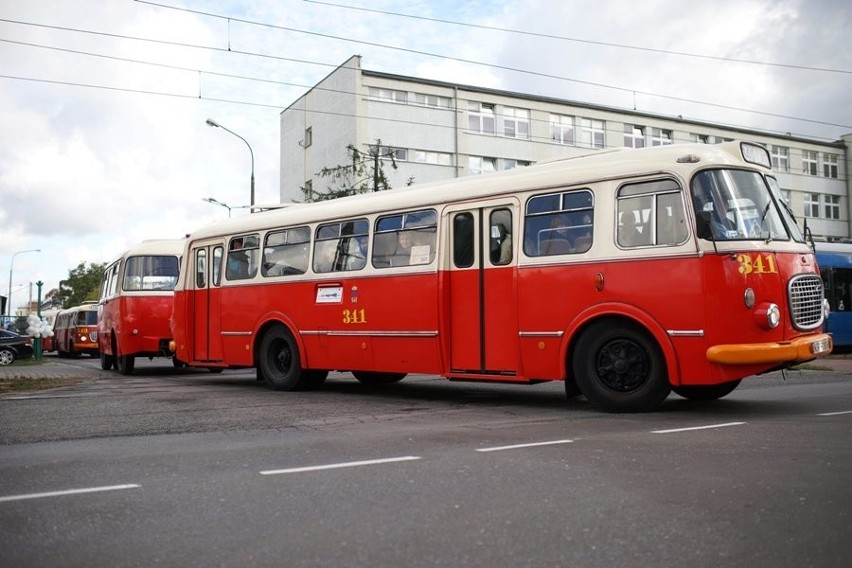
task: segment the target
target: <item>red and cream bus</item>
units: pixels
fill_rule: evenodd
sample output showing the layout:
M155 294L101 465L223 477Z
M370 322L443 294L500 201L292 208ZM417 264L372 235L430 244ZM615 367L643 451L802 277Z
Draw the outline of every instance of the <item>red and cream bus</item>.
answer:
M638 150L614 150L492 174L305 205L222 221L198 230L187 239L172 323L177 357L193 366L256 367L258 376L276 390L316 388L331 370L349 371L363 383L397 382L408 373L437 374L452 380L534 383L551 380L564 381L567 395L583 394L597 407L607 411L644 411L658 406L672 390L689 399L717 399L733 391L744 377L784 368L830 353L832 339L820 329L827 310L815 256L782 197L766 148L741 141L716 145L678 145Z
M136 357L173 357L168 347L171 339L169 323L173 306L173 291L178 278L181 254L183 250L183 240L149 240L132 247L107 267L104 273L98 309L98 326L102 369L107 370L115 367L121 374L128 375L133 373Z
M94 357L99 356L98 331L98 311L97 302L84 302L80 305L72 307L58 312L53 323L53 329L54 335L50 346L61 357L76 357L84 353Z

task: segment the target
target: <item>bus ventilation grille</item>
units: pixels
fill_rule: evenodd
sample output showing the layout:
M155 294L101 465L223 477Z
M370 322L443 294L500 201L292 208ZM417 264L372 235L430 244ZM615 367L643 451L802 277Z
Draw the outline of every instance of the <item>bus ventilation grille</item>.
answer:
M824 294L822 280L818 275L810 274L805 274L792 277L788 284L788 293L793 327L799 330L811 330L823 325L823 311L822 307Z

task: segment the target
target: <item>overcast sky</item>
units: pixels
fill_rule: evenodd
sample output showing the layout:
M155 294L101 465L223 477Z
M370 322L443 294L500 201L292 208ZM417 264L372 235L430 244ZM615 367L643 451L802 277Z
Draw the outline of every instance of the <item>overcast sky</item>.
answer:
M305 0L0 0L0 293L7 295L10 262L15 251L42 249L14 257L13 306L26 302L29 282L43 281L45 293L81 262L107 262L141 239L179 237L228 214L226 209L201 201L209 196L236 208L249 204L250 153L244 143L227 132L204 125L209 116L247 140L254 153L257 203L279 202L279 113L351 55L360 54L365 69L574 100L827 140L852 132L852 8L847 0L717 0L713 2L658 0L421 1Z

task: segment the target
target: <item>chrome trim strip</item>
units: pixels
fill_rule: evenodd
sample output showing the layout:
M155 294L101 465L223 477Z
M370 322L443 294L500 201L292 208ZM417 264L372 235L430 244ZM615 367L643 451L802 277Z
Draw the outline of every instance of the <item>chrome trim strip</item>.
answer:
M299 332L302 335L319 336L323 335L328 336L344 336L367 337L436 337L439 335L438 330L430 331L350 331L328 330L303 330Z
M704 330L667 330L667 334L673 337L704 337Z
M223 331L219 333L223 336L251 336L253 332L249 331Z
M565 333L562 331L519 331L519 337L562 337Z

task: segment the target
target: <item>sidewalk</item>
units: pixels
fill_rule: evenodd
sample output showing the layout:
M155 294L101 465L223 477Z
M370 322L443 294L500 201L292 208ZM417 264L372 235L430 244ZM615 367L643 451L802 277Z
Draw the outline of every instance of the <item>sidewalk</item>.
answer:
M23 364L19 363L15 363L5 366L0 366L0 380L7 380L15 378L43 379L46 378L91 378L93 375L93 370L72 365L59 361L52 357L48 359L42 359L41 364L36 364L28 361ZM97 371L99 375L100 370Z

